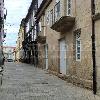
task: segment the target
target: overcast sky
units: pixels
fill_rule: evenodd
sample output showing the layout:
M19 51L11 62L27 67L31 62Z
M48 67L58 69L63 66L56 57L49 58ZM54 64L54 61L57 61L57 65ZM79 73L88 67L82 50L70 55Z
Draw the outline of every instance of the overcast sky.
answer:
M18 37L19 26L22 19L23 18L26 16L29 6L32 0L5 0L5 7L7 10L7 18L5 24L5 29L7 29L7 35L5 39L4 45L11 46L15 46L16 45L17 35Z
M19 28L19 26L21 22L22 18L24 18L26 15L29 7L32 1L33 0L5 0L5 6L7 9L7 19L5 23L5 29L7 29L7 35L5 39L4 45L9 46L16 46L16 42L18 34ZM39 0L40 3L42 0Z

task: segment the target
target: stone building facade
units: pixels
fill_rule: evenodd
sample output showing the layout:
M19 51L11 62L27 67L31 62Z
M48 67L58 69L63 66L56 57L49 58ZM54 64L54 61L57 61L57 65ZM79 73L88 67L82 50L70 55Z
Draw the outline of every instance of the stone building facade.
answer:
M20 45L19 45L19 41L21 41L19 40L19 36L18 37L16 42L16 49L15 50L16 51L16 61L19 62L20 56L19 57ZM19 34L18 34L19 35Z
M22 19L20 26L19 32L18 35L17 41L16 45L17 43L16 48L16 60L19 61L23 61L24 59L24 52L23 48L24 34L24 19Z
M24 60L25 59L29 63L32 61L37 66L43 69L45 69L63 79L67 80L67 81L79 86L85 87L91 89L93 89L95 95L97 91L99 94L100 87L99 82L100 84L100 73L99 66L100 68L99 55L100 57L99 48L100 43L99 40L99 34L100 30L99 28L100 20L99 22L100 16L100 1L98 0L47 0L43 0L41 4L41 5L34 6L35 3L37 4L37 1L34 3L35 0L33 0L28 11L28 13L25 19L24 37L23 46L25 54ZM33 7L39 7L38 10ZM35 9L35 14L34 12ZM33 39L31 38L34 37Z
M91 4L91 0L84 1L84 0L59 0L43 0L43 1L36 15L37 19L37 22L39 26L37 34L38 47L39 63L38 62L39 67L45 68L49 70L51 72L68 81L73 83L74 84L79 84L84 87L93 89L93 70L92 51L92 41L91 37L92 33L92 25ZM85 5L89 4L88 5L88 6Z
M3 46L3 51L6 63L8 61L15 61L15 53L14 55L15 51L15 47L10 46L12 47L8 46Z
M26 63L30 63L34 64L37 63L37 49L36 51L37 47L36 43L37 45L37 43L35 39L36 39L36 29L35 20L36 20L35 16L34 16L37 11L38 7L38 0L32 0L32 2L28 10L28 12L25 18L25 25L24 23L25 26L24 35L23 48L25 53L24 60Z
M16 50L16 57L17 61L19 61L27 63L31 64L29 63L36 65L37 61L38 61L37 58L38 53L37 52L37 48L36 33L36 25L35 23L36 19L35 14L37 11L39 5L38 4L38 0L32 0L31 4L28 10L28 13L27 13L25 18L22 20L19 31L18 36Z
M3 56L3 42L6 35L4 29L4 22L6 19L7 11L4 7L4 0L0 0L0 66L2 64Z

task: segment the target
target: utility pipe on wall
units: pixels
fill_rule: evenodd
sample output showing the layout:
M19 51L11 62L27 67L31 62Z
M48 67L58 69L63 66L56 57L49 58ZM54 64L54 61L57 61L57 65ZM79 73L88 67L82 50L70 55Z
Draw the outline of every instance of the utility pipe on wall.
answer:
M97 75L96 68L96 63L95 50L96 52L95 47L96 49L95 44L95 22L92 17L92 52L93 66L93 93L96 94L97 90L97 79L96 79L97 77L96 73ZM91 15L94 16L95 14L95 0L91 0Z

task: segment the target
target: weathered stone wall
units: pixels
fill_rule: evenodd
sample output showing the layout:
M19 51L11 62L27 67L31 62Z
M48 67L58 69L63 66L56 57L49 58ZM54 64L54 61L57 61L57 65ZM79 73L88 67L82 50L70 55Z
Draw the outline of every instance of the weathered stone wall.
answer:
M49 23L46 28L46 37L47 37L46 41L48 45L48 64L49 70L51 70L57 72L58 72L59 63L58 62L59 58L58 60L58 54L59 50L58 52L59 48L58 40L59 38L59 33L58 33L50 28L51 27L50 22ZM53 14L54 12L55 0L52 1L52 2L46 10L45 14L46 16L47 12L52 10L53 8ZM54 21L54 16L53 19Z
M92 68L92 46L91 35L92 31L91 22L91 0L79 0L81 1L76 1L75 9L76 11L74 14L74 15L76 18L76 22L74 27L72 31L73 32L68 32L67 34L70 33L70 37L68 34L68 36L66 35L66 40L68 44L69 45L73 45L68 47L70 48L67 49L69 49L68 53L70 58L68 58L69 66L69 74L72 76L77 78L76 82L78 83L79 82L81 83L82 80L82 84L86 87L90 87L91 89L92 85L92 71L93 73ZM73 35L74 30L78 30L76 29L81 29L81 36L80 34L81 42L81 61L76 61L75 56L73 49L75 47L72 47L75 42L73 38L74 38ZM90 80L89 83L87 82L85 81L87 81ZM91 86L85 86L89 84ZM89 4L88 5L88 6L85 5ZM86 84L84 83L88 83Z
M45 53L44 44L42 44L38 43L38 56L39 60L38 67L39 67L44 69L45 67Z
M59 39L62 39L60 38L65 37L67 45L68 45L67 56L67 68L68 66L67 72L68 80L75 83L79 84L80 83L86 87L91 88L92 88L92 68L92 46L91 35L92 31L91 20L91 0L79 0L75 2L75 0L72 0L72 16L76 17L75 18L75 24L71 31L63 33L59 33L55 31L50 28L50 23L49 26L46 22L46 42L48 45L48 60L49 70L53 71L54 72L59 72ZM75 43L74 38L74 31L78 29L81 29L81 61L76 61L75 57L73 44ZM66 13L66 4L64 0L61 0L61 15L65 15ZM45 11L45 17L47 16L47 12L52 10L53 9L54 9L55 4L55 0L53 0L51 4L49 6ZM88 6L85 5L89 4L88 5ZM65 9L64 7L65 5Z

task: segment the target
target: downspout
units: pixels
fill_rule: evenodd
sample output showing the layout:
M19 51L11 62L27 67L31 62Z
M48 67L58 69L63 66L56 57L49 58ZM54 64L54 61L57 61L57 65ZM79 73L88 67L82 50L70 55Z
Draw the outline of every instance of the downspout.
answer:
M38 65L38 45L37 41L38 33L38 25L37 16L36 18L36 22L35 20L36 28L36 42L34 44L34 50L35 48L34 54L35 56L34 61L35 61L34 64L36 68ZM36 12L38 11L38 8L39 0L37 0L36 4L37 6ZM35 13L35 14L36 14L36 13Z
M91 39L92 37L92 53L93 67L93 93L96 94L97 90L97 78L96 80L97 76L96 73L97 75L96 68L96 63L95 50L95 21L94 21L92 17L92 36ZM91 0L91 12L93 18L94 14L95 16L95 0Z

